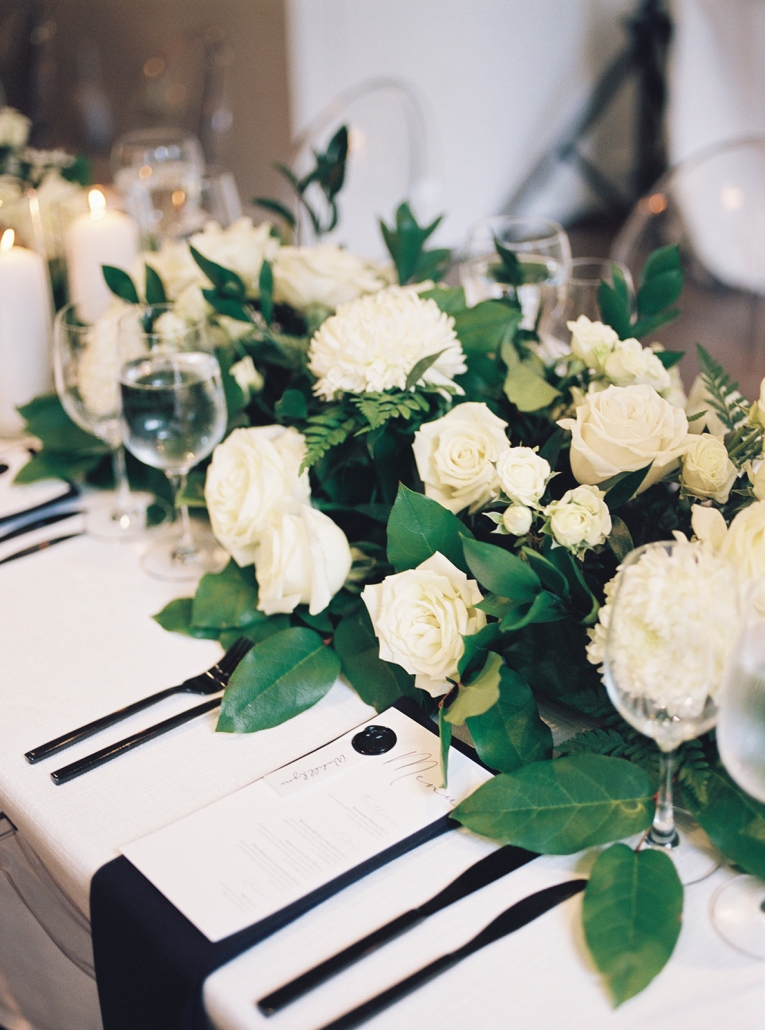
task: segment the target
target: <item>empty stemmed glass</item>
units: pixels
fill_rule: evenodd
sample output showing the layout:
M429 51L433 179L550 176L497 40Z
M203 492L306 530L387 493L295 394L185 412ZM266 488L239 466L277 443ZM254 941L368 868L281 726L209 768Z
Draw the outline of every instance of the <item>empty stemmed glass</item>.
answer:
M765 619L756 616L748 624L734 649L723 689L719 698L719 711L716 738L721 759L726 769L739 786L759 802L765 803ZM739 875L720 888L713 899L712 910L713 924L723 938L735 947L757 958L765 959L765 884L762 879L751 875Z
M681 880L688 885L710 875L721 860L704 846L704 833L689 820L684 827L674 807L672 785L677 746L712 729L717 717L716 695L722 684L731 639L738 630L738 589L735 568L697 544L681 538L648 544L630 553L622 565L614 599L610 603L603 676L610 699L622 716L636 729L655 740L661 752L660 783L653 824L644 843L667 851L675 860ZM677 846L692 833L697 847Z
M123 365L119 377L122 399L121 427L125 445L140 460L165 472L172 486L176 505L183 496L189 471L209 455L224 435L227 423L227 412L220 368L216 357L207 350L204 323L190 325L162 305L145 308L133 308L120 319L119 334ZM180 529L171 541L161 541L143 555L142 564L149 573L161 579L178 580L194 579L206 572L218 572L225 566L228 556L210 533L192 525L187 505L180 500Z
M548 307L556 305L561 297L561 291L569 275L571 256L569 240L563 228L553 220L499 215L484 220L471 231L466 248L466 259L459 269L467 303L471 306L481 301L511 296L517 300L523 313L522 329L534 330ZM497 250L497 244L515 256L519 263L523 282L517 286L507 281Z
M75 305L69 304L57 314L54 325L54 373L57 392L65 411L79 427L106 443L111 451L116 491L103 503L95 497L90 504L86 517L86 530L96 538L112 541L134 539L146 526L147 499L131 493L127 477L119 420L120 402L118 371L117 321L107 317L92 325L81 320Z

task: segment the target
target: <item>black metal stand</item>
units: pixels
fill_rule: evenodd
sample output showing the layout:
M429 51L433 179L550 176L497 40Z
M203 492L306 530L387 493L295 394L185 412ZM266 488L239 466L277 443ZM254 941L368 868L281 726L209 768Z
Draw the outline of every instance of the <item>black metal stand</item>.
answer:
M663 0L641 0L635 14L624 23L629 38L626 46L604 71L583 108L549 151L542 156L509 200L505 208L509 214L517 210L545 183L560 163L574 163L587 184L612 214L621 216L631 208L635 200L651 186L667 167L663 130L663 119L666 97L665 75L667 54L672 32L672 24ZM579 146L631 76L636 80L635 160L625 188L611 181L582 151Z

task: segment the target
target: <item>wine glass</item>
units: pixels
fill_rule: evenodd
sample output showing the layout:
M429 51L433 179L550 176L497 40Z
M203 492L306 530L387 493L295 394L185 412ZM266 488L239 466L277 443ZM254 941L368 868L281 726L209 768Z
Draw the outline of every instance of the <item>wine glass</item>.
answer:
M569 275L571 256L569 240L563 228L556 222L546 219L499 215L481 221L470 233L466 249L466 260L460 267L461 280L469 307L483 300L510 297L517 299L523 313L522 329L535 330L548 308L557 306L562 300L562 292ZM501 280L502 263L495 248L497 243L515 255L520 263L524 282L516 287Z
M70 304L59 310L54 323L54 375L57 392L65 411L78 426L103 441L111 450L115 484L115 491L105 504L93 499L86 516L86 529L92 536L109 541L131 540L145 529L148 500L131 492L127 477L119 420L120 404L118 374L117 319L108 316L91 325L79 317L76 305Z
M185 490L188 474L192 467L209 455L226 432L227 412L220 367L214 355L207 350L204 323L189 325L166 306L130 309L120 320L119 335L123 362L119 377L122 400L121 428L124 444L141 461L165 472L172 486L176 507ZM229 558L209 531L193 530L187 504L180 502L180 534L176 531L170 541L161 541L143 554L142 563L147 572L158 578L172 580L196 579L206 572L220 572Z
M634 288L631 274L626 266L610 259L585 257L571 259L569 277L559 293L559 302L545 309L539 325L538 332L546 353L552 361L570 352L571 334L567 327L568 321L575 321L581 314L593 321L601 321L601 314L598 299L598 291L602 280L613 287L614 271L615 267L625 279L630 295L634 297Z
M621 566L615 598L611 603L604 662L604 679L609 698L622 716L637 730L655 740L660 750L660 784L653 823L644 844L671 853L682 881L689 884L709 876L722 861L706 842L704 832L674 809L672 785L677 746L712 729L718 713L715 698L722 681L731 638L738 624L738 593L735 570L723 560L704 551L700 545L681 538L648 544L631 552ZM678 845L689 836L694 847Z
M204 159L201 145L196 137L182 129L157 127L133 131L122 136L112 149L111 168L114 184L123 197L126 209L138 222L147 245L156 246L165 238L175 239L187 236L201 228L206 216L200 206L203 185Z
M719 698L719 712L716 738L721 759L730 775L740 787L759 801L765 803L765 618L756 618L748 624L734 649L725 683ZM754 957L765 959L765 883L755 876L739 875L720 888L713 899L712 916L714 926L728 943Z

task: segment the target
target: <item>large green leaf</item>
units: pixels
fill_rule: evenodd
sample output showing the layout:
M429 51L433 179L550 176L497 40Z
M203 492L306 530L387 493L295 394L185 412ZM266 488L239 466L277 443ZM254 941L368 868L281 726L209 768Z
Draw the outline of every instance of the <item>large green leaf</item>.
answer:
M513 670L505 666L501 669L499 684L499 698L496 704L480 715L468 718L467 724L479 756L489 767L500 772L508 773L528 763L549 759L552 752L552 735L548 726L540 719L533 694L526 680Z
M544 372L544 366L534 357L522 360L514 346L509 343L502 347L502 356L507 366L507 373L503 388L508 400L523 412L533 412L549 406L560 395L560 391L547 382Z
M239 275L234 271L218 264L205 257L195 247L188 245L191 255L199 267L212 283L216 290L231 298L244 300L246 296L245 284Z
M97 438L87 433L79 427L69 418L56 394L38 396L18 409L22 417L26 420L28 432L41 440L46 450L62 452L69 451L78 451L101 456L109 453L109 447Z
M421 298L426 299L433 299L441 310L449 315L454 315L466 309L466 304L464 290L462 287L449 287L438 285L431 289L420 293Z
M757 801L736 785L721 767L711 769L704 779L703 788L698 798L689 790L684 789L683 793L688 807L706 832L713 844L729 858L750 873L765 880L765 805Z
M558 598L547 591L543 590L535 596L531 602L513 606L502 618L500 627L503 632L516 632L533 623L556 622L566 617L566 613Z
M255 609L258 597L258 592L252 568L241 569L232 559L223 571L217 574L206 573L200 580L193 603L192 616L193 625L199 627L215 627L221 630L243 626L266 617Z
M471 572L482 586L496 594L510 599L515 602L532 602L541 589L540 578L527 563L504 548L470 539L463 535L463 546L465 558Z
M649 464L637 470L619 474L613 478L612 485L608 486L604 499L610 511L614 511L633 498L650 470L653 462L649 462Z
M466 354L477 353L498 352L504 342L511 341L523 315L501 301L487 300L455 313L455 330Z
M483 669L475 676L467 686L460 686L456 698L444 713L444 718L453 725L462 725L470 716L479 716L495 705L499 698L500 673L504 665L501 656L494 652L488 652Z
M388 549L387 554L389 562L400 572L417 566L438 551L464 572L468 571L463 552L462 537L473 537L470 532L454 514L437 502L400 484L387 526Z
M340 670L340 660L332 649L324 645L320 636L312 630L305 628L291 628L271 636L248 653L236 669L225 692L216 730L226 732L252 732L281 724L315 704L329 691Z
M364 702L374 706L378 713L389 707L402 696L415 697L423 693L414 688L414 678L398 665L386 662L379 657L379 644L365 607L340 622L335 633L334 646L341 660L343 673Z
M630 338L632 334L629 305L623 295L623 291L615 289L606 282L601 280L598 290L597 296L602 322L615 330L620 339Z
M619 839L641 831L650 825L654 809L652 784L646 772L623 759L587 754L528 764L509 774L501 774L482 786L455 809L453 816L473 831L501 842L521 846L541 853L566 854Z
M136 287L131 277L122 269L114 266L106 265L102 265L102 271L105 281L111 292L121 299L131 304L140 304L140 299Z
M152 617L164 630L171 632L177 632L200 639L218 639L218 629L203 627L195 627L192 623L192 614L193 598L178 598L171 601L158 613Z
M400 284L404 284L417 277L418 267L422 265L423 250L425 242L441 222L441 216L427 226L419 226L408 204L403 202L395 212L395 227L390 227L380 220L379 224L383 238L396 267Z
M153 267L145 262L145 293L147 304L152 305L161 305L167 303L167 298L165 289L161 277Z
M662 852L652 849L636 852L618 842L602 853L595 863L584 895L582 914L586 942L597 967L606 979L614 1004L619 1005L645 988L669 960L680 932L683 901L683 889L671 858Z

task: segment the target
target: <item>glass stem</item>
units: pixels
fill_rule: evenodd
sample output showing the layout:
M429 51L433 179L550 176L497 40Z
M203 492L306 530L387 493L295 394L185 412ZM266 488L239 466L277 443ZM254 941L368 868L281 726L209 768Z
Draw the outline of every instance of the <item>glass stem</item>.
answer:
M662 750L660 754L660 786L657 798L655 814L650 832L647 841L651 845L669 849L678 846L679 838L674 824L672 784L676 755L675 749L667 752Z
M180 562L188 561L196 555L196 549L192 535L190 518L187 504L178 504L178 496L184 492L187 484L187 473L168 474L169 478L173 488L173 497L175 510L180 512L180 533L173 550L172 556L175 561Z
M112 450L112 461L116 495L115 502L117 517L132 513L134 507L127 475L124 447L120 444Z

